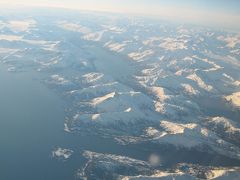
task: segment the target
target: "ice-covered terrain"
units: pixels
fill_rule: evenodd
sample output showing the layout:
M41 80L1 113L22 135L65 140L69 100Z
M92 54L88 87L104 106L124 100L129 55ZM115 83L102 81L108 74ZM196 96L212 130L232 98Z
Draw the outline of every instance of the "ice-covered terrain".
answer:
M230 168L232 169L207 166L201 166L192 164L180 163L170 169L161 169L161 166L157 167L153 166L147 162L134 159L128 157L118 156L110 154L103 154L89 151L85 151L83 154L88 160L85 167L79 170L77 175L81 178L87 177L90 179L112 179L131 180L140 179L138 180L162 179L167 180L174 179L178 180L211 179L236 179L240 178L239 168Z
M41 81L65 100L66 104L66 120L63 129L68 133L75 133L79 135L95 134L101 137L112 139L124 146L139 146L139 151L158 152L166 147L166 151L170 148L169 154L174 157L183 152L191 152L187 161L182 159L170 167L164 164L168 159L155 166L145 159L139 160L121 155L104 154L85 151L82 156L89 160L83 168L79 167L78 176L93 179L100 179L104 178L117 179L194 179L198 178L213 179L240 179L240 49L240 32L232 32L191 25L169 24L164 21L116 15L71 12L68 16L55 15L35 16L12 16L0 17L0 61L10 73L19 73L26 71L33 71L42 75ZM56 148L52 153L53 157L67 160L73 152L68 149ZM200 154L217 158L216 163L210 164L193 159Z

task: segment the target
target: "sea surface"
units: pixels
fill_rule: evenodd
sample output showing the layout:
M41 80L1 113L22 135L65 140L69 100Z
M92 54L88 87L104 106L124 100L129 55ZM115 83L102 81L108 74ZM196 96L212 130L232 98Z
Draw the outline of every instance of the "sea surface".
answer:
M0 70L0 180L30 179L39 180L57 179L59 180L74 179L77 171L80 168L87 162L81 155L82 150L87 150L100 152L131 155L138 154L138 157L144 157L142 153L137 153L139 148L129 148L120 145L109 139L89 135L83 136L64 132L65 106L64 101L52 90L47 88L41 81L41 75L34 72L19 72L15 73L7 71L5 67L1 63ZM73 155L68 160L56 159L52 158L52 151L58 147L70 149L74 151Z

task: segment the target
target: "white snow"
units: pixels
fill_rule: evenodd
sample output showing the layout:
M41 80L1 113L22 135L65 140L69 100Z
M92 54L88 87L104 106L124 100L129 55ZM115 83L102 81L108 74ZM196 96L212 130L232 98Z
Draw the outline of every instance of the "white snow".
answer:
M226 156L226 155L233 158L240 159L240 148L232 144L225 141L217 136L211 131L195 123L192 123L184 124L168 121L160 121L160 128L164 130L159 130L152 128L151 127L146 129L146 134L150 139L151 137L153 141L157 143L164 143L187 148L192 148L200 146L205 145L209 146L211 149L218 153Z
M126 44L125 42L121 43L118 43L110 41L106 43L105 43L104 47L108 47L109 49L109 50L117 52L121 52L124 51L124 46L125 48Z
M181 134L185 132L183 131L187 128L188 129L193 129L197 127L197 124L179 124L167 121L161 121L160 124L161 127L164 128L167 133L172 134Z
M6 70L9 72L15 72L16 71L16 67L12 66L13 67L10 67Z
M230 95L226 96L225 95L225 99L234 105L234 106L239 107L240 107L240 92L236 92Z
M200 60L209 64L213 66L212 68L208 69L206 69L202 70L207 72L212 71L216 71L223 68L224 67L222 67L218 65L214 62L209 60L210 59L204 58L199 58L198 56L194 55L193 58Z
M234 47L238 44L240 44L240 34L233 36L226 36L228 37L221 36L217 37L217 39L222 41L226 42L226 46L229 48L236 48Z
M233 132L239 132L240 134L240 127L237 127L236 122L232 121L231 120L224 117L212 117L214 118L209 118L211 119L207 122L213 124L214 124L214 129L217 129L217 126L220 126L224 128L224 131L232 133Z
M233 85L238 86L240 86L240 81L236 80L238 81L234 81L233 84Z
M149 88L152 92L157 98L159 100L163 102L164 101L170 97L166 95L164 89L165 88L159 87L154 86Z
M63 28L64 29L72 31L79 32L83 34L87 34L91 33L91 30L87 27L83 26L79 24L74 23L70 23L66 21L62 21L58 23L59 27Z
M49 41L34 39L36 40L30 39L32 40L26 39L24 39L23 36L12 35L8 35L0 34L0 40L4 40L12 42L18 41L34 45L38 45L41 46L42 49L51 50L55 50L56 47L55 46L60 42L58 41Z
M190 84L181 84L181 85L184 89L185 92L190 95L195 95L199 94L199 91L194 89Z
M223 76L230 80L230 81L234 81L234 79L229 75L225 73L223 73Z
M0 48L0 54L9 54L14 53L18 51L19 51L19 49L5 48Z
M85 74L81 77L83 77L87 83L92 83L97 81L103 77L105 75L102 73L93 72Z
M22 36L12 35L8 35L0 34L0 40L14 41L19 41L23 39L23 37Z
M52 151L52 156L55 157L60 158L64 158L65 160L70 158L73 153L73 151L69 149L64 149L59 147L57 148L56 149Z
M90 151L84 151L83 156L87 158L91 161L96 160L96 159L100 161L101 162L113 162L111 163L116 164L116 166L120 164L123 165L130 166L134 165L137 169L137 166L144 166L149 167L149 164L147 162L131 158L124 156L116 155L112 154L108 154L98 153Z
M160 41L163 39L160 37L152 37L148 39L143 41L142 43L147 46L153 46L154 44L155 43Z
M64 131L67 132L71 132L70 128L69 128L67 123L64 123Z
M126 33L126 28L116 27L118 26L106 25L102 25L103 28L113 33L120 34L124 33L125 31Z
M83 37L83 39L90 41L94 41L97 42L101 40L103 35L105 31L99 31L101 32L96 32L85 34Z
M25 32L29 30L31 28L35 26L36 22L35 20L26 20L24 21L11 21L7 22L9 23L8 27L12 30L16 32Z
M146 58L146 57L154 54L154 51L150 49L148 50L146 50L142 52L133 52L128 54L128 58L129 57L134 60L138 61L144 59L142 58Z
M189 48L187 47L186 42L188 41L179 39L171 38L165 38L164 40L163 38L163 42L158 46L166 50L171 51L182 50L186 49L185 50Z
M128 108L123 112L130 112L132 109L133 108Z
M17 20L5 21L7 22L2 21L2 23L0 20L0 29L4 28L4 27L8 28L12 31L16 33L22 32L27 33L32 29L30 28L34 28L36 25L36 21L32 19L27 19L25 20Z
M107 94L101 97L96 98L91 101L91 103L95 106L109 99L114 97L116 93L114 92Z
M53 74L55 75L51 75L51 79L55 82L54 83L61 85L64 85L69 83L69 80L67 80L63 77L57 74Z
M100 116L100 114L93 114L92 116L92 120L95 120L99 118Z
M192 80L196 82L200 88L205 89L207 91L212 91L213 89L214 88L210 85L208 85L198 76L196 76L198 75L194 73L188 76L187 77L187 78Z

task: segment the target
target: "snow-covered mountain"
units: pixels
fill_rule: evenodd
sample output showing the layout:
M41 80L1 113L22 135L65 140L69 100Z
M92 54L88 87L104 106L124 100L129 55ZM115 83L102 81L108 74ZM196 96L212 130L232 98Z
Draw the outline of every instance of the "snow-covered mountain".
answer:
M76 16L66 17L49 16L49 21L45 22L41 17L25 17L20 19L12 16L0 18L0 62L4 64L9 72L18 73L25 71L33 71L41 76L41 81L50 88L55 90L67 103L65 128L66 132L84 134L93 133L116 140L123 145L141 144L148 143L157 148L161 146L170 146L177 150L182 149L222 156L240 163L240 72L240 34L231 32L190 25L169 24L159 20L151 20L138 17L129 18L124 16L88 13L80 13ZM171 170L155 169L147 162L120 156L100 154L87 151L83 154L89 160L84 170L79 174L95 178L105 177L128 179L193 179L197 177L212 178L239 178L239 169L218 167L200 166L198 171L196 165L180 165ZM64 150L59 148L54 152L54 156L63 156ZM182 169L187 166L187 173Z

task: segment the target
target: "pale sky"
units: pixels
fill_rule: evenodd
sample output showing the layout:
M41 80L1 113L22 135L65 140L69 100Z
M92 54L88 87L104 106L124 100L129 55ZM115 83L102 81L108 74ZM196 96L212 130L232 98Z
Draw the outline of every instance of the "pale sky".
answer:
M72 9L90 10L99 11L119 12L128 13L140 14L145 15L150 15L158 17L181 21L184 22L191 22L222 27L229 27L233 28L240 29L240 0L0 0L0 9L5 6L16 7L24 6L49 7L58 7Z

